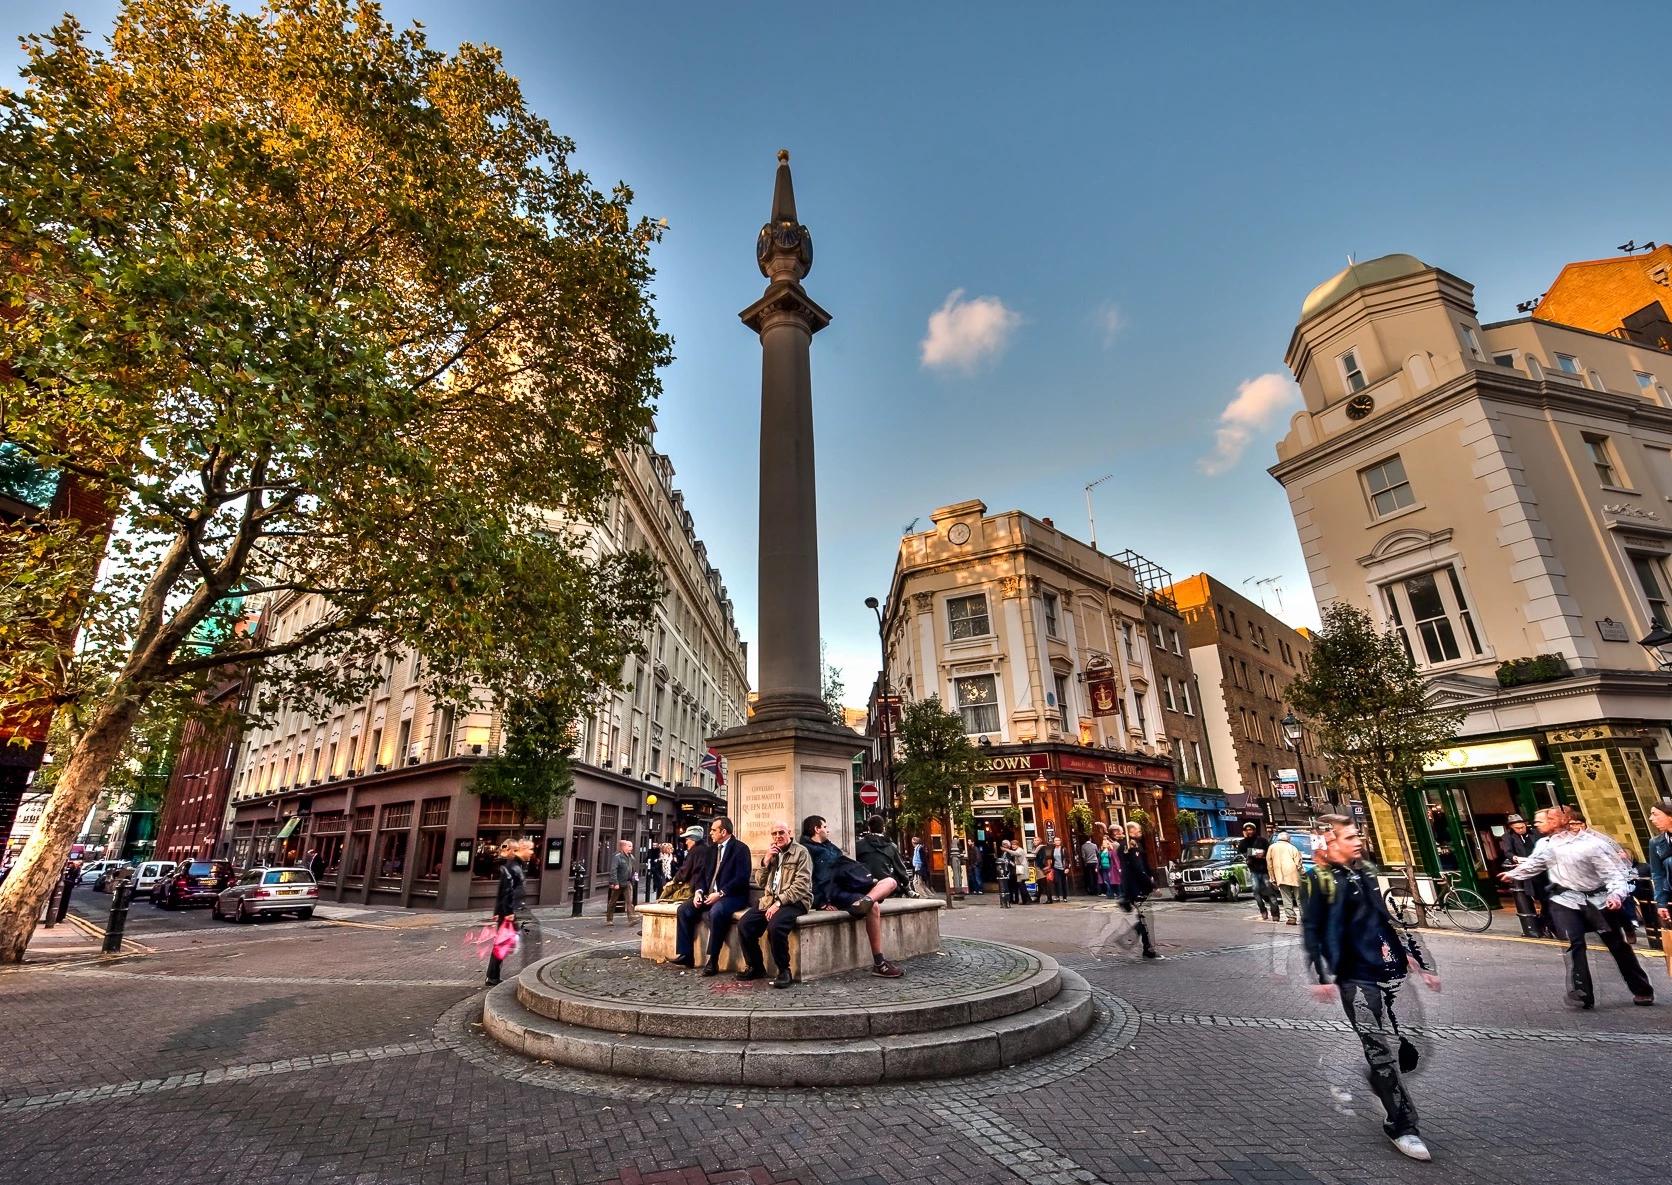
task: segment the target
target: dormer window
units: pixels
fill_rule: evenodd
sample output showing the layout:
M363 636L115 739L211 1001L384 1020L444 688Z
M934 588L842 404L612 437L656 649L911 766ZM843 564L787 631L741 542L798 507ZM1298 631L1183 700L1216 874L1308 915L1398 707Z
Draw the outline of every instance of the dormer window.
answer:
M1355 393L1364 389L1368 385L1354 348L1339 356L1338 361L1346 388L1349 393Z
M1582 371L1578 359L1574 356L1558 353L1555 356L1560 370L1571 375L1580 375Z

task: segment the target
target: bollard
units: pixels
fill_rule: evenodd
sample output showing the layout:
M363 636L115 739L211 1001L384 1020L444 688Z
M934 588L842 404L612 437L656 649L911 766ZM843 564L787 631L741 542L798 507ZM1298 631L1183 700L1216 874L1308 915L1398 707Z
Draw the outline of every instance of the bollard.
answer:
M585 865L577 862L571 872L572 888L572 906L571 917L582 917L582 907L585 894L584 881L586 874Z
M1664 934L1660 922L1651 879L1645 876L1639 876L1635 884L1633 896L1637 899L1646 945L1650 951L1664 952Z
M61 918L61 911L60 907L64 891L63 881L61 877L54 885L45 907L45 911L40 920L40 924L45 928L54 927Z
M111 890L112 902L102 949L103 954L115 954L120 952L125 926L133 892L131 881L125 880L114 885Z

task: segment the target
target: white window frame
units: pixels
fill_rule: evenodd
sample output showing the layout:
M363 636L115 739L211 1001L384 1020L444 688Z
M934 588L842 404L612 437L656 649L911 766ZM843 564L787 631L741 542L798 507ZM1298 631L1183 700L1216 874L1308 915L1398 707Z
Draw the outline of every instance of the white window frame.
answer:
M1621 469L1617 452L1613 447L1610 436L1587 432L1581 434L1587 457L1603 487L1613 489L1628 489L1621 479Z
M1056 593L1047 591L1042 596L1043 615L1047 636L1056 639L1061 639L1060 598Z
M1394 453L1358 471L1361 488L1366 498L1367 504L1373 518L1378 521L1393 517L1418 505L1410 478L1399 453ZM1388 465L1398 465L1402 481L1390 483L1378 491L1373 487L1370 476L1373 471L1385 470ZM1403 487L1409 496L1409 501L1383 512L1377 503L1377 496L1391 493L1397 503L1397 491Z
M989 603L984 591L954 597L948 597L946 601L946 618L948 625L948 638L954 642L992 636L992 623ZM977 600L981 601L981 612L978 616L984 627L978 632L971 632L961 635L957 632L959 623L958 619L954 617L954 607ZM971 615L963 619L966 623L976 621L976 615Z
M1497 352L1491 355L1491 361L1495 365L1505 369L1517 370L1516 363L1517 356L1514 350ZM1507 365L1503 360L1508 359Z
M1485 361L1486 357L1482 349L1478 336L1472 326L1465 323L1459 323L1465 347L1476 361Z
M1355 346L1345 351L1336 358L1339 372L1345 389L1349 396L1367 388L1369 384ZM1355 374L1357 378L1356 385L1354 378Z
M1428 566L1385 578L1378 582L1379 606L1389 624L1398 634L1418 669L1429 669L1482 661L1491 655L1482 628L1479 612L1470 599L1457 563L1450 562ZM1440 617L1419 618L1412 607L1406 583L1426 576L1432 576L1443 612ZM1444 636L1436 625L1431 635L1420 628L1424 623L1445 621L1451 641L1457 652L1455 657L1444 655ZM1430 652L1435 645L1441 649L1441 656L1435 659Z
M1057 701L1056 705L1062 732L1066 733L1070 732L1070 708L1071 686L1068 675L1052 668L1053 683L1052 690Z
M1163 677L1164 701L1167 710L1177 711L1173 680L1169 674Z
M1584 379L1584 368L1582 362L1577 356L1556 352L1555 356L1558 371L1575 378Z
M1190 676L1181 676L1179 683L1180 701L1182 705L1181 711L1188 716L1194 716L1193 706L1189 691Z
M1628 550L1626 554L1640 598L1649 621L1667 628L1672 628L1672 582L1668 582L1668 571L1664 556L1652 552ZM1644 583L1640 563L1646 567L1658 585L1659 597L1652 597Z
M1000 735L1002 722L999 700L999 682L996 672L978 672L952 678L954 708L963 719L967 735ZM973 701L966 704L963 697L963 684L986 680L991 684L991 701ZM992 727L971 727L972 721L971 713L978 713L991 710Z

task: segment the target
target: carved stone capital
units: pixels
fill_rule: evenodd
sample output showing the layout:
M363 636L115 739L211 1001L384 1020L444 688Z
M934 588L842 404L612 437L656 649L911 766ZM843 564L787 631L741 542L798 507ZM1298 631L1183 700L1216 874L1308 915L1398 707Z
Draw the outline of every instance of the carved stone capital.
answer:
M912 593L912 602L914 611L921 614L931 612L933 607L933 594L926 592Z

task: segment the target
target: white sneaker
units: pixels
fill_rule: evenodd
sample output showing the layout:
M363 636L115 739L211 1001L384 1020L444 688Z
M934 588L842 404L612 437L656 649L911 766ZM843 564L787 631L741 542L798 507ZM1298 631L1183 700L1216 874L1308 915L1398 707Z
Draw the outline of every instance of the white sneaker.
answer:
M1409 1133L1393 1139L1394 1146L1404 1155L1414 1160L1427 1162L1432 1160L1431 1155L1420 1137L1414 1133Z

